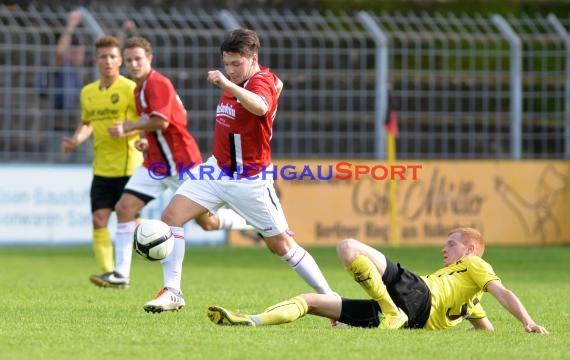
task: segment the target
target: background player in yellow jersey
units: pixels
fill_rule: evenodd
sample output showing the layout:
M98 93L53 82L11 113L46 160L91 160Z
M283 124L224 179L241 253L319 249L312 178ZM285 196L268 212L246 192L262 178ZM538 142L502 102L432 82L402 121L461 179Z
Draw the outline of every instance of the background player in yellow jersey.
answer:
M470 321L474 329L493 330L493 325L487 317L480 302L484 292L489 292L512 314L520 321L527 332L548 333L544 327L535 323L517 296L503 285L491 266L481 258L485 246L481 234L473 228L459 228L450 232L443 250L444 268L429 275L420 277L401 266L392 262L377 250L354 239L342 240L337 247L339 257L353 279L359 283L372 299L360 300L342 298L333 295L315 294L303 294L271 306L258 315L245 315L212 305L208 310L210 320L219 325L239 325L254 326L282 324L296 320L308 313L329 318L357 327L378 327L382 329L416 328L441 329L453 327L465 319Z
M114 270L113 248L108 228L108 222L111 214L122 193L125 185L135 169L142 164L143 154L134 147L139 138L138 132L131 132L120 138L113 138L107 128L125 121L137 121L137 117L134 93L135 83L119 74L122 61L119 40L112 36L106 36L96 40L96 64L100 75L100 79L82 87L80 99L82 111L81 122L72 137L64 137L61 143L61 150L66 153L72 152L92 135L94 156L93 167L93 178L90 192L93 227L93 247L96 259L103 272L109 272Z

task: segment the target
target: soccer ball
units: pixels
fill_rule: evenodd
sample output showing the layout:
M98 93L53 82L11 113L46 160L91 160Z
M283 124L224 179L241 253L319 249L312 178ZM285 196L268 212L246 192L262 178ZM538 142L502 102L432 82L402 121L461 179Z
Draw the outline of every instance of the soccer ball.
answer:
M153 261L165 259L172 252L174 245L174 238L170 226L159 220L146 220L135 228L133 245L136 252L147 259Z

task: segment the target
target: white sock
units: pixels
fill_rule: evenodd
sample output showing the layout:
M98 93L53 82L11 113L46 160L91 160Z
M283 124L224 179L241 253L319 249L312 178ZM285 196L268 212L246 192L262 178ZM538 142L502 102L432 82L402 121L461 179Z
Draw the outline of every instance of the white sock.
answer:
M117 223L116 234L114 242L115 250L115 271L125 277L130 277L130 271L132 259L133 241L134 232L136 225L135 220L123 223Z
M230 209L226 208L221 208L216 213L219 218L219 228L220 230L224 229L229 230L251 230L254 228L247 224L244 218L242 217L234 211Z
M185 251L185 242L184 227L171 227L174 238L174 247L172 252L168 257L161 261L163 267L164 287L166 287L181 291L181 284L182 268Z
M287 262L305 281L308 284L318 293L323 294L333 294L333 292L313 257L304 249L297 244L296 243L285 255L281 256L281 259Z

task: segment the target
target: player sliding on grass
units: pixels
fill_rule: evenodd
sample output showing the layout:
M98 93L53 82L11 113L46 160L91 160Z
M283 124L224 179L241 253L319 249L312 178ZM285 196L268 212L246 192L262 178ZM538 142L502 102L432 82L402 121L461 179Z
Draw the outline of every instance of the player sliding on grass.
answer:
M217 325L238 325L253 326L282 324L294 321L308 313L337 320L356 327L378 327L382 329L416 328L435 329L446 329L457 325L464 319L469 319L474 329L493 330L493 326L487 317L480 302L484 292L489 292L511 313L522 323L525 331L548 334L544 327L535 323L517 296L503 285L491 266L481 258L484 252L484 242L480 232L471 228L459 228L450 232L443 250L443 258L445 267L427 276L418 276L398 264L394 264L382 253L354 239L342 240L337 247L339 257L349 273L362 287L372 299L356 300L321 294L303 294L271 306L258 315L245 315L216 306L209 307L208 318Z

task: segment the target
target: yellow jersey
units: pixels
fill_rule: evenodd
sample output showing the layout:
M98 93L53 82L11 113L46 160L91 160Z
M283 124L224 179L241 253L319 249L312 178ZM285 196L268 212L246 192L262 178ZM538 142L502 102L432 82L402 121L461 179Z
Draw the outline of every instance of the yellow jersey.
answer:
M491 266L481 258L477 256L468 256L450 265L422 278L430 289L431 295L431 307L429 319L423 328L430 329L443 329L455 326L464 319L477 319L486 317L485 311L481 305L480 301L488 283L494 280L500 281L499 277L495 274Z
M93 131L93 148L94 154L93 169L94 175L106 177L122 177L132 175L135 168L142 164L143 154L134 147L135 140L139 139L139 134L123 138L114 138L109 135L108 128L117 123L125 121L138 121L134 93L135 83L121 75L112 85L106 88L101 88L99 79L84 86L81 91L81 97L82 119L83 123L92 125Z

